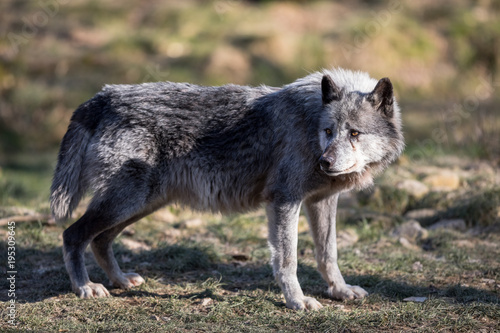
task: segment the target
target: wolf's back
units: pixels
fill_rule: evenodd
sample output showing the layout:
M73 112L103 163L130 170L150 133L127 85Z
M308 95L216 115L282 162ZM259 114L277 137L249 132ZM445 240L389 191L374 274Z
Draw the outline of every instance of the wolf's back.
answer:
M93 134L92 130L95 124L89 124L89 118L93 116L97 116L93 109L97 106L95 102L97 96L81 105L74 113L67 131L62 140L55 172L51 189L50 201L52 214L57 222L63 222L69 218L81 199L86 190L86 188L82 181L82 165L83 165L88 143ZM93 122L99 122L94 117Z

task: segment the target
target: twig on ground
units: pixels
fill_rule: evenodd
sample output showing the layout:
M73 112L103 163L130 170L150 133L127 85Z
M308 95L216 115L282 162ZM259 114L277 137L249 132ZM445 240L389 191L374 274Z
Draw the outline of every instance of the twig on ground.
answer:
M53 224L55 223L51 216L46 214L39 214L37 215L17 215L4 218L0 218L0 226L7 225L9 221L21 222L42 221L46 221L47 224Z

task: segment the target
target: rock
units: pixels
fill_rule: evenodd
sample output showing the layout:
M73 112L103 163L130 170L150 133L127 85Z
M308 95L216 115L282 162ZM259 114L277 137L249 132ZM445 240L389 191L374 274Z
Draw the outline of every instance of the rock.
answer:
M209 298L206 298L202 299L202 300L200 304L203 306L207 306L212 304L213 303L213 299Z
M123 239L122 237L121 242L124 246L132 251L137 252L142 251L146 251L151 249L151 247L144 243L136 241L132 239L124 238Z
M413 296L411 297L410 297L403 299L403 301L407 302L411 302L422 303L424 302L429 298L425 297L417 297Z
M432 218L438 214L438 211L434 209L424 208L422 209L417 209L408 211L404 216L405 218L420 221Z
M126 227L122 232L122 235L127 236L133 236L135 233L135 228L134 230L133 226L128 226L130 227Z
M419 250L419 247L413 244L407 239L404 237L400 237L398 241L404 247L411 250Z
M173 238L175 239L182 236L182 231L176 228L169 227L163 231L163 234L168 238Z
M476 245L472 242L469 240L464 239L462 240L457 240L451 243L454 245L454 246L464 248L469 248L471 249L475 247Z
M497 281L493 279L483 278L481 280L482 283L489 284L495 284L496 282Z
M405 179L405 180L398 182L396 185L397 188L405 191L409 194L417 199L419 199L426 195L429 191L429 190L428 186L421 182L417 180L411 179Z
M201 219L199 218L196 218L192 219L186 220L180 223L179 228L184 229L197 228L203 225L204 223L205 222Z
M342 230L337 233L337 246L338 248L342 248L350 246L356 243L359 239L359 237L355 231L351 229L345 229L347 230Z
M398 226L392 231L391 235L396 238L403 237L409 241L414 242L418 240L427 238L428 234L427 230L421 227L420 223L415 220L410 220Z
M173 214L172 214L168 208L164 208L157 211L152 215L152 218L155 220L168 223L172 223L176 221L177 219L177 217Z
M460 187L460 178L458 174L450 170L443 170L438 173L427 176L421 181L431 187L433 190L437 190L448 191L454 190Z
M432 225L428 228L429 230L446 229L454 230L459 231L465 231L466 229L466 224L464 220L462 219L448 219L444 220L441 220L438 222Z
M188 55L190 54L192 50L188 43L174 42L170 42L172 43L167 43L161 44L160 51L161 51L169 57L172 58L177 58Z

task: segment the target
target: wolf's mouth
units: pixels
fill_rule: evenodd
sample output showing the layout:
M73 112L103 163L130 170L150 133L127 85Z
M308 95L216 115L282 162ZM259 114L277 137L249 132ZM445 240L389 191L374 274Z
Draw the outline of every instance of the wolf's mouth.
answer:
M355 162L352 166L344 170L340 171L336 171L326 170L322 168L321 168L327 175L332 176L337 176L341 174L345 174L348 173L357 166L357 162Z

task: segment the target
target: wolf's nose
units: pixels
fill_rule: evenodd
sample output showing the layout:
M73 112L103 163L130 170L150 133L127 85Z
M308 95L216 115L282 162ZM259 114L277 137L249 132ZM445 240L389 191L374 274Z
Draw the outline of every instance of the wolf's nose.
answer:
M326 156L322 156L320 159L320 166L324 169L329 169L331 167L334 162L333 158L331 157Z

